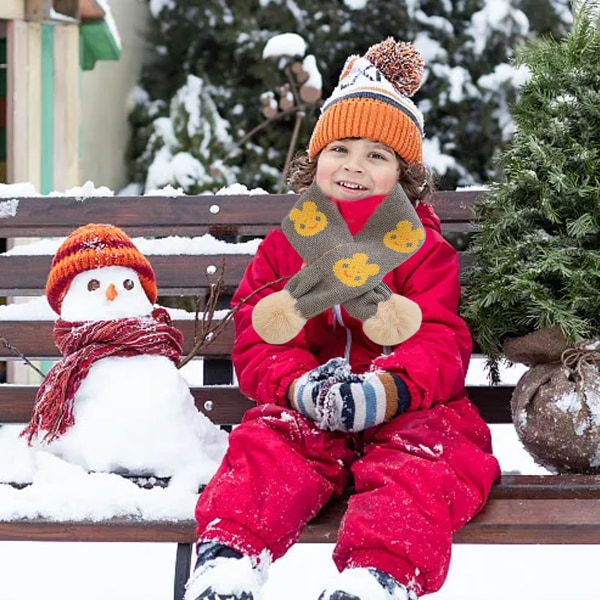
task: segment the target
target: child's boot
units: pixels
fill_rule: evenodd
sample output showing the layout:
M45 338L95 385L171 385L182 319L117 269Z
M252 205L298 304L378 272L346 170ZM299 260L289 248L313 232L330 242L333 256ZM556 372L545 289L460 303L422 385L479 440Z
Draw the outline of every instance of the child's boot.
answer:
M205 542L198 547L198 558L194 570L187 583L184 600L257 600L260 587L263 579L262 574L253 566L249 557L245 556L226 546L215 542Z
M397 581L390 575L373 567L366 568L353 568L344 570L337 577L319 596L319 600L417 600L416 595Z

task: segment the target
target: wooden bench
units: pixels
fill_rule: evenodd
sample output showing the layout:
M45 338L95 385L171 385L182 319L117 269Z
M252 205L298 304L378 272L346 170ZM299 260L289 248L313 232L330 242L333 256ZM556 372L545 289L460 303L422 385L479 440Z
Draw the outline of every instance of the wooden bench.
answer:
M294 202L296 195L276 195L76 198L26 198L0 200L0 238L64 236L80 225L92 222L116 224L133 237L198 236L208 233L231 241L264 235L279 224ZM529 544L600 544L600 476L503 475L494 487L489 503L481 513L455 535L456 543ZM81 521L60 522L40 519L0 522L0 540L169 542L177 544L174 596L176 600L182 597L189 570L195 531L194 520L156 521L115 518L101 522ZM225 292L232 292L252 256L236 253L224 255L148 255L156 273L161 296L194 296L205 293L210 280L205 274L219 269L223 259ZM233 329L229 326L224 333L203 349L201 355L206 361L204 386L192 387L197 407L219 425L230 426L239 422L245 410L252 405L234 386L218 387L231 382L230 354ZM22 255L0 255L0 296L38 296L42 294L52 256ZM58 354L52 339L52 321L0 320L0 335L30 359L56 359ZM437 193L434 203L448 236L476 233L472 210L478 191ZM0 423L26 423L29 419L36 391L34 385L2 384L0 388ZM510 423L510 386L491 387L485 385L469 387L469 394L488 423ZM345 503L343 498L329 504L309 525L300 539L304 542L333 542ZM188 353L194 340L194 320L174 321L184 334ZM0 341L0 360L21 360ZM469 256L461 251L460 257L462 268L469 263Z

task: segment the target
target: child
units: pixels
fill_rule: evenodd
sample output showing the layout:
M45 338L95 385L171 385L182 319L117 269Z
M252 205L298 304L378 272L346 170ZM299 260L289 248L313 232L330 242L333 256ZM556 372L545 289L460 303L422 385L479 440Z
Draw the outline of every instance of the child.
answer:
M305 525L351 482L354 487L332 556L340 574L324 588L318 600L407 600L439 590L447 575L453 534L483 508L498 471L488 428L466 396L464 382L471 351L471 336L457 313L460 294L457 254L441 236L439 219L424 201L431 188L422 162L422 116L409 97L420 87L424 63L413 46L388 39L359 57L350 57L314 129L306 156L297 160L291 181L296 190L308 187L283 223L262 242L233 299L234 305L249 296L236 313L233 358L241 390L257 403L232 432L226 457L197 503L198 561L187 587L186 600L256 600L270 562L279 558L297 541ZM270 282L275 283L250 297L251 292Z

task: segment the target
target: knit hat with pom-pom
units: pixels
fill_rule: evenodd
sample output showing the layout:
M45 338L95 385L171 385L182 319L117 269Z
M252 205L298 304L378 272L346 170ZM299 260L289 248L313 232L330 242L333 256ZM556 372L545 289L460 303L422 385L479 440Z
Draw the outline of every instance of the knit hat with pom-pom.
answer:
M321 115L314 129L308 148L309 155L312 159L331 141L348 138L365 138L380 142L390 147L409 164L420 162L422 158L423 116L410 98L421 87L424 71L424 60L412 44L396 41L391 37L369 48L363 58L355 55L348 58L342 71L338 85L323 106Z
M85 271L102 267L115 266L129 267L137 272L142 286L150 302L154 304L157 298L157 286L154 272L149 262L122 230L115 226L107 224L88 224L75 230L66 238L57 251L52 261L45 291L49 305L60 316L62 301L71 282L76 275Z

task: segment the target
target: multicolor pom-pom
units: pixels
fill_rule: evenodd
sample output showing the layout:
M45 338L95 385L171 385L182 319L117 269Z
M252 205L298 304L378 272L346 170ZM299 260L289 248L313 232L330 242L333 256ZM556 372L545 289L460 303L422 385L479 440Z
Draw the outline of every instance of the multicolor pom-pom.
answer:
M370 47L364 57L377 67L387 80L403 95L409 97L413 96L422 84L424 73L424 60L414 45L410 43L395 41L392 37Z

